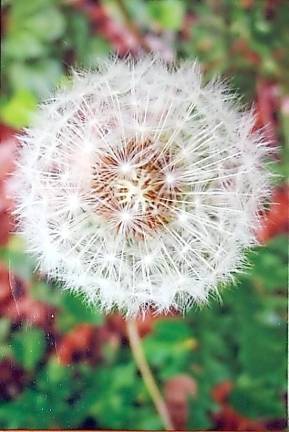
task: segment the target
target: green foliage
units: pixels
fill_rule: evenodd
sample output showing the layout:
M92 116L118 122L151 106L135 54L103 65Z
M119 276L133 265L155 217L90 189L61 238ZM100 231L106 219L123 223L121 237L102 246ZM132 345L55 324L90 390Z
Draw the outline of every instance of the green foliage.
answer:
M165 380L179 373L185 372L190 360L190 354L196 345L196 341L192 336L192 331L188 323L184 321L167 319L169 320L158 321L155 326L154 331L151 335L147 337L144 343L148 360L153 367L157 370L161 379Z
M232 402L239 412L253 418L276 418L281 417L284 410L283 397L286 391L287 355L286 342L286 291L287 279L286 272L282 271L288 260L287 242L285 237L278 237L266 249L262 249L255 253L251 253L252 272L248 274L240 281L239 288L233 299L238 332L237 336L238 350L239 375L232 396ZM272 278L272 264L274 264L274 282Z
M63 6L56 0L32 0L28 2L17 0L10 3L9 13L7 19L5 37L2 44L3 60L3 68L2 77L4 84L4 97L2 98L0 114L3 122L17 128L27 126L31 120L31 115L35 110L38 102L48 97L51 91L55 89L63 79L67 63L65 59L73 50L73 56L78 67L91 67L95 66L99 57L108 54L110 47L102 37L92 37L87 19L83 15Z
M60 365L55 358L51 357L49 361L37 374L31 386L24 391L16 401L4 404L0 408L0 426L4 427L8 424L13 428L74 428L83 423L87 416L93 421L103 427L116 428L132 427L139 422L156 428L160 428L160 423L152 407L145 407L144 412L132 409L136 401L140 407L142 403L141 396L142 382L136 375L135 365L131 363L115 366L108 370L104 367L94 368L82 365L68 368Z
M78 324L84 323L88 323L98 325L103 323L103 316L96 310L86 304L84 299L80 296L77 296L70 293L65 293L62 297L61 301L61 305L62 313L59 314L57 320L58 328L63 331L67 331L73 327Z
M100 58L106 56L110 50L110 46L100 35L96 37L91 37L88 21L83 15L75 14L71 13L67 28L67 37L66 41L67 47L75 52L75 61L78 67L90 68L96 66Z
M262 383L258 385L255 381L252 382L245 376L233 392L231 399L233 405L237 408L239 412L253 419L257 418L262 419L267 419L282 418L284 415L284 406L280 402L282 395L270 388L266 388Z
M24 252L24 245L20 237L21 236L13 236L8 243L5 248L0 248L0 258L1 262L4 262L7 267L17 276L21 278L26 281L30 281L33 271L35 264L29 255Z
M179 30L182 24L184 16L185 10L184 3L178 0L164 0L160 1L152 0L148 0L148 14L152 17L153 21L157 22L159 26L165 29L172 30Z
M216 384L229 380L235 384L229 402L242 414L254 419L268 419L280 418L286 413L283 398L286 388L286 277L280 270L287 258L287 245L285 237L278 237L266 247L258 248L248 255L251 270L241 277L237 287L226 287L223 293L223 303L212 300L211 305L200 310L192 310L186 319L170 318L157 321L152 332L143 339L146 355L161 386L170 378L183 373L194 378L197 384L197 397L190 400L189 428L194 429L212 428L212 413L219 409L212 397L212 390ZM137 372L127 345L116 348L115 354L109 357L109 363L103 362L95 366L89 366L81 363L70 366L61 365L52 353L44 363L46 345L44 332L37 328L24 328L11 333L9 320L0 320L0 337L4 346L11 347L9 355L30 372L31 384L14 400L3 403L0 409L0 428L79 428L89 419L94 428L117 428L160 429L161 425L144 386ZM42 282L36 284L32 292L38 298L42 298L44 291L60 309L56 323L61 332L71 330L75 324L86 322L98 326L103 322L103 318L83 305L80 299ZM272 270L270 262L274 262L275 286L270 281Z
M5 318L1 318L0 321L0 361L10 356L11 354L11 347L9 343L8 342L10 327L10 322L9 320Z
M42 358L46 347L45 339L45 335L42 329L34 328L26 328L18 331L14 334L11 341L12 353L16 361L24 367L24 368L29 370L34 369Z
M62 70L61 65L53 59L44 59L35 61L32 66L29 64L16 62L10 65L8 69L9 73L10 85L14 91L18 92L25 88L27 92L29 91L31 95L37 95L40 97L46 97L49 93L57 81L61 76Z
M0 111L1 116L3 121L8 124L16 128L29 124L29 122L31 119L32 115L36 108L37 101L33 94L25 90L21 90L13 94L10 100L5 103L3 99L2 101Z

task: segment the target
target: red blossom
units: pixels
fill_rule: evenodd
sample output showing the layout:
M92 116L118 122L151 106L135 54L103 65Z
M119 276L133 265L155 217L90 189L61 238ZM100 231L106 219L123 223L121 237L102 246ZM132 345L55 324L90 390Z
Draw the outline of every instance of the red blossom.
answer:
M262 226L258 233L258 238L262 243L266 242L276 235L289 232L289 185L284 185L277 188L274 192L272 196L272 203L269 210L265 216L263 217Z
M18 365L14 363L12 359L7 358L0 361L0 380L1 384L0 389L0 399L4 400L8 400L13 399L22 391L26 382L27 378L25 375L25 371Z
M264 133L266 138L269 142L270 146L274 148L278 145L278 119L277 114L280 108L280 102L279 89L276 83L267 80L263 80L259 79L257 82L256 93L256 112L257 116L255 125L255 129L264 128Z
M184 430L187 425L189 413L189 409L188 404L189 398L195 398L197 391L197 386L195 380L191 377L187 375L181 374L183 375L178 375L168 380L166 383L164 391L164 395L167 406L174 426L177 430Z
M33 325L41 327L47 330L52 327L55 309L47 304L34 299L30 296L30 287L21 279L10 272L8 270L4 265L0 263L0 315L4 316L10 319L13 323L18 324L25 322L29 325Z
M111 332L107 326L96 326L89 324L79 324L63 336L57 346L57 355L60 362L67 365L74 362L85 361L91 364L94 364L102 361L102 347L105 343L109 343L112 346L119 346L119 340L117 336Z
M227 431L244 431L266 432L266 426L261 422L256 421L245 417L238 413L230 404L228 400L230 395L233 388L232 382L228 381L223 381L214 387L212 394L213 398L220 406L220 410L216 412L213 416L215 424L215 428L218 430Z

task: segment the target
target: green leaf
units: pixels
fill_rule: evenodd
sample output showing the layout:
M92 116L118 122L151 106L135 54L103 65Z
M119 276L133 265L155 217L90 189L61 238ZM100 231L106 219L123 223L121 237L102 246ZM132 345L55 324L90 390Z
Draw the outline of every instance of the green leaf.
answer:
M141 383L140 379L136 376L136 368L134 363L130 362L126 364L117 365L108 369L109 368L104 368L97 371L97 382L99 387L99 391L101 395L92 406L89 413L106 428L118 429L122 429L126 426L130 429L134 429L136 425L137 417L134 416L134 410L126 408L135 406L135 401L140 389Z
M2 105L0 111L1 117L4 123L13 127L20 128L28 125L31 119L32 115L36 108L37 104L37 100L35 96L30 92L24 89L17 92L12 96L10 100L3 104Z
M61 287L59 286L54 286L51 282L49 283L45 281L41 280L42 281L36 281L36 282L32 284L30 291L33 298L40 301L45 303L51 305L58 307L61 306L61 303L63 295L63 291Z
M32 65L25 63L21 63L15 62L8 67L10 84L15 91L20 91L29 90L40 98L47 97L56 86L62 75L62 66L59 61L52 59L46 59L37 62Z
M30 281L35 267L35 264L33 260L28 254L24 252L25 246L24 242L22 237L18 235L11 235L9 241L8 245L4 248L0 248L0 258L6 265L15 275L28 282Z
M185 12L184 3L179 0L166 0L158 1L152 0L148 2L148 11L151 16L162 28L170 30L179 30L182 24Z
M34 35L41 40L51 42L61 37L65 30L65 21L63 16L59 10L55 8L49 7L51 8L44 8L42 9L25 20L24 25L25 28Z
M285 414L286 409L285 404L282 399L282 395L277 393L275 389L259 384L247 377L243 377L243 380L234 388L230 398L231 402L238 412L250 418L255 419L261 418L262 419L267 419L282 418Z
M10 328L11 324L10 320L5 318L1 318L0 321L0 360L6 357L10 357L11 353L11 346L9 345L7 340L10 332Z
M254 252L249 255L252 265L251 277L254 279L255 283L264 286L267 290L273 291L287 286L288 271L287 273L288 252L287 241L285 236L280 236L271 240L271 242L267 245L266 249L262 248L257 249L258 253Z
M83 297L78 295L72 294L65 292L61 300L61 306L64 312L57 315L57 322L58 328L63 331L67 331L73 327L78 324L84 323L88 323L96 325L99 325L103 323L103 316L97 309L87 305Z
M166 379L184 370L186 364L187 364L189 356L197 343L192 336L192 333L190 327L185 321L178 319L166 319L157 321L153 332L145 338L144 343L145 351L149 361L154 366L160 368L162 378Z
M286 337L286 330L285 326L277 326L261 325L257 322L252 321L253 326L243 325L240 330L240 347L239 358L243 368L249 376L255 379L260 379L277 384L286 378L286 346L279 343L281 339Z
M29 0L29 2L21 0L12 0L11 3L12 3L11 14L11 20L17 24L17 25L21 24L23 20L37 12L43 10L41 9L45 9L52 4L57 2L59 0Z
M188 421L190 429L196 430L210 430L213 428L213 424L208 413L207 407L205 404L204 408L202 405L195 403L195 401L190 401L189 419Z
M110 50L110 47L108 43L103 39L99 37L94 37L89 40L86 47L82 60L83 65L90 68L96 67L99 63L100 57L102 57L107 56Z
M9 319L5 318L1 318L0 321L0 343L1 343L6 340L7 336L9 335L10 327L11 324Z
M43 330L36 328L30 328L28 329L23 329L14 334L11 344L12 344L12 351L16 360L20 364L25 368L29 370L35 368L38 363L42 358L46 348L45 337Z
M3 53L9 58L13 59L22 60L30 58L36 58L45 55L47 51L47 48L39 38L28 31L21 30L9 35L8 36L3 45Z
M154 329L154 337L167 343L172 342L182 341L192 336L192 332L190 327L187 322L180 319L165 319L157 322Z
M57 359L53 357L51 357L48 362L45 369L45 375L48 385L50 384L48 383L55 384L69 380L71 375L68 367L61 365Z
M66 42L69 49L73 49L75 51L78 61L83 59L85 57L86 49L91 37L90 34L89 24L87 20L84 15L80 14L70 14L68 18L67 29L67 37Z

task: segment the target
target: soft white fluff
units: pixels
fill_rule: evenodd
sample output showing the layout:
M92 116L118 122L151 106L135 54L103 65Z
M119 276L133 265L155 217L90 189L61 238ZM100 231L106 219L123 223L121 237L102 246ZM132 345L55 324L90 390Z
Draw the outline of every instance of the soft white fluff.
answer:
M240 268L245 248L256 243L252 229L258 222L258 212L268 192L268 176L263 167L267 150L261 135L252 131L254 120L252 112L239 112L237 97L217 80L204 86L199 68L195 63L184 64L177 68L169 68L156 58L148 57L137 61L106 60L96 72L74 74L70 87L61 91L41 106L33 126L23 135L18 168L14 181L17 212L20 229L26 239L29 251L37 258L40 270L52 278L61 279L65 288L84 294L89 303L100 306L106 312L116 307L131 316L144 311L151 305L158 311L167 311L172 308L183 310L192 304L206 302L210 293L216 293L220 284L226 281ZM143 193L148 184L152 193Z

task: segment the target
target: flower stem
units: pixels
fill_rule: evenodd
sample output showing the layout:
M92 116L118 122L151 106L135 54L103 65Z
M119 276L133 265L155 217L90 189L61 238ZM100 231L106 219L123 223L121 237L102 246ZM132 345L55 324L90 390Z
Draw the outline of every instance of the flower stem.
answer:
M145 356L142 344L137 328L136 321L134 320L127 320L127 333L132 353L135 361L140 372L145 385L148 391L158 413L166 430L174 430L170 416L167 407L159 389L154 378Z

